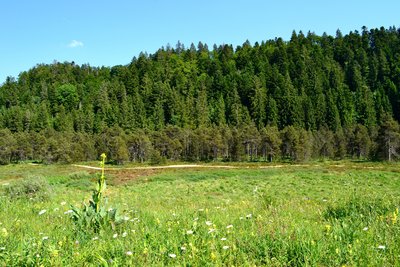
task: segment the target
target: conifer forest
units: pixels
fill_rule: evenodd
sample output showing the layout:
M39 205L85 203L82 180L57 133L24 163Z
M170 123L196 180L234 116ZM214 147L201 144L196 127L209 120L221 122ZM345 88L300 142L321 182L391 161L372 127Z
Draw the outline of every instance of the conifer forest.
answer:
M46 163L60 162L65 163L95 160L104 152L110 161L120 165L125 162L204 161L306 161L318 159L340 159L397 160L400 152L400 29L393 27L368 30L364 28L344 35L339 29L334 37L326 34L320 36L313 33L293 32L289 41L277 38L252 44L248 41L237 47L227 44L209 46L201 42L187 46L179 42L173 47L168 45L151 54L143 53L134 57L129 64L110 67L95 67L87 64L78 65L73 62L38 64L31 69L20 73L18 77L8 77L0 86L0 164L29 160Z

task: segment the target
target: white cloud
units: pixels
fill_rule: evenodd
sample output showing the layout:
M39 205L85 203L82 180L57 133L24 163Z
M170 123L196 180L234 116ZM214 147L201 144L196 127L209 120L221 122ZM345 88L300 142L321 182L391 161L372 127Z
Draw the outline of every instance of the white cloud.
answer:
M69 44L68 46L71 48L81 47L84 46L83 42L75 40L72 40Z

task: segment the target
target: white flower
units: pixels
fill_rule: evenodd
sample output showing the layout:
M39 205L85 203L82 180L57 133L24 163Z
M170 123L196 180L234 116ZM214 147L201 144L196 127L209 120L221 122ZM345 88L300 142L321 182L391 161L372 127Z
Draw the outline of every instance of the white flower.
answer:
M195 221L196 221L200 218L197 217L192 220Z
M5 250L7 248L3 247L0 247L0 250Z
M132 251L127 251L126 254L128 256L132 256L133 255Z
M170 255L168 256L172 258L176 258L176 254L171 253L167 255Z
M215 229L210 229L208 233L209 234L215 232Z
M175 217L177 215L174 213L171 215Z
M205 222L207 226L211 226L213 223L211 221L207 221Z
M229 246L223 246L224 251L225 250L229 249Z
M118 236L118 234L116 232L113 236L113 238L117 238Z
M191 230L187 230L186 234L187 233L189 235L193 234L193 231Z
M382 245L380 245L376 248L384 250L385 248L386 250L386 246Z
M182 246L181 249L182 251L186 251L186 247L184 246Z
M233 228L233 225L229 225L225 228L230 229L228 228Z
M76 245L79 245L79 241L77 239L75 242Z
M252 214L248 214L247 216L246 214L246 218L252 218Z
M45 236L41 239L44 240L46 240L50 237L46 236Z
M48 211L44 209L42 210L37 214L42 215Z
M73 210L67 210L67 211L63 213L65 214L69 214L73 213Z
M122 237L126 237L127 236L127 232L123 232Z
M130 217L128 216L124 216L123 219L125 221L129 221L130 219Z
M220 241L226 241L228 239L224 237L220 239L222 240Z
M243 217L238 218L241 220L242 220L245 218Z
M366 227L365 227L364 226L363 231L366 231L370 228Z
M94 241L100 239L96 236L91 239Z
M66 203L67 202L63 201L60 203L62 206L66 205Z

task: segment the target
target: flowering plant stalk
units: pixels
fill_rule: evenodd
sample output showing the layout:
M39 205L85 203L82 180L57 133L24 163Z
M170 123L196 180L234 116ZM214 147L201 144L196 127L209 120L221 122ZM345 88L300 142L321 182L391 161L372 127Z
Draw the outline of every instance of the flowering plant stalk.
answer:
M101 175L98 181L96 189L93 193L92 199L93 197L93 202L95 209L96 212L99 212L102 200L102 196L105 189L106 189L105 174L104 176L105 166L106 154L104 153L102 154L101 155L101 160L100 164L101 168Z
M106 156L104 152L101 156L101 175L98 180L96 188L93 193L92 198L89 202L89 205L84 204L82 208L80 209L72 206L72 211L71 217L75 223L77 230L81 230L81 232L86 232L88 228L93 230L97 234L102 228L106 227L110 227L114 229L116 225L122 223L122 219L121 216L117 215L117 209L113 208L107 209L106 210L105 205L102 205L103 197L103 193L106 188L105 173L104 175L105 168L105 164Z

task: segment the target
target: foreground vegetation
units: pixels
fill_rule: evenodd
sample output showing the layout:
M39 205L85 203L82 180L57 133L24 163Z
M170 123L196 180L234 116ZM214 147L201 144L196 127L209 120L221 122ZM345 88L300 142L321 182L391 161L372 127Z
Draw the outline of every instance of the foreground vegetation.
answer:
M279 166L253 164L232 169L215 169L207 168L184 170L175 169L155 170L107 170L106 175L109 184L105 192L108 199L107 208L117 208L123 222L96 232L89 228L82 230L71 218L71 205L77 207L87 202L94 188L96 173L87 172L70 165L33 165L25 164L1 166L0 229L0 266L29 265L59 266L64 265L82 266L171 265L205 266L220 265L249 266L256 265L279 266L344 266L395 266L400 264L400 226L398 220L400 178L398 174L398 164L342 162L305 165L289 165Z

